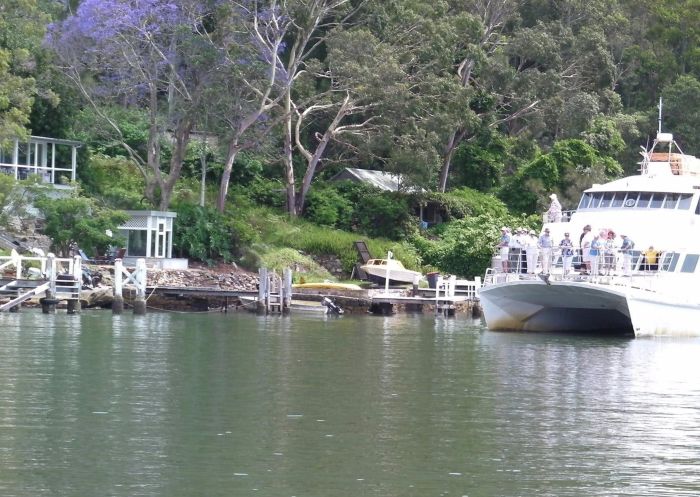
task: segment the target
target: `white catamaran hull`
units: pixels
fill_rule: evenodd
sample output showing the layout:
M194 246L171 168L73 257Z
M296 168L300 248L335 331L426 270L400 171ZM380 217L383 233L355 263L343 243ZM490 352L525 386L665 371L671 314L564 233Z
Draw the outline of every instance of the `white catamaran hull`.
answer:
M682 302L679 296L670 298L639 291L628 295L627 302L632 319L632 323L636 336L700 336L700 305L696 303Z
M669 335L674 336L700 336L700 305L678 303L677 298L670 298L666 301L646 291L622 286L598 285L582 282L559 281L548 284L540 280L531 280L492 285L481 289L480 298L484 318L490 330L502 330L552 332L582 332L611 333L641 336Z
M491 285L480 290L479 296L486 325L492 330L539 331L549 332L560 331L578 332L595 331L605 331L625 333L632 333L631 323L624 295L619 292L591 286L584 283L571 282L547 284L540 280L530 280Z

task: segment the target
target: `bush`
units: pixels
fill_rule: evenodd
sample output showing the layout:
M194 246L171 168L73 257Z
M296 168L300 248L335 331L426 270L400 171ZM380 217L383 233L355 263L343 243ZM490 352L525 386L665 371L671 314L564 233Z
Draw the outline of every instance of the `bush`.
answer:
M183 204L177 207L177 220L175 224L173 244L181 255L201 260L209 264L218 259L222 259L227 262L231 261L235 254L239 253L242 246L254 241L255 235L251 228L242 220L233 215L221 215L216 209L188 204Z
M52 239L52 246L55 252L62 255L67 255L72 244L75 243L81 247L97 250L98 253L106 251L107 247L115 243L115 239L106 234L108 229L115 233L119 225L128 219L128 215L123 212L99 207L93 199L80 196L77 189L71 196L62 198L55 198L44 195L38 196L33 205L42 212L45 222L43 232ZM122 242L116 237L117 243Z
M411 240L426 264L432 265L444 272L470 278L483 275L490 263L500 236L500 227L504 225L512 227L523 227L529 229L538 229L538 223L537 216L521 217L481 215L445 223L429 230L434 239L419 236Z
M322 226L335 227L349 227L351 218L353 207L349 200L332 187L324 187L312 189L307 198L307 206L305 210L305 217L314 223Z

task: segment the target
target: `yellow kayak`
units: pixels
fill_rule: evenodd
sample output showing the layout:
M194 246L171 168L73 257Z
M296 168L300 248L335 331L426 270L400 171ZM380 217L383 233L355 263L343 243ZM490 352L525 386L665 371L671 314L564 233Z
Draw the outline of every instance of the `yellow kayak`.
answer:
M349 290L363 290L359 285L354 284L331 282L312 282L314 283L309 283L293 284L292 287L296 289L326 289Z

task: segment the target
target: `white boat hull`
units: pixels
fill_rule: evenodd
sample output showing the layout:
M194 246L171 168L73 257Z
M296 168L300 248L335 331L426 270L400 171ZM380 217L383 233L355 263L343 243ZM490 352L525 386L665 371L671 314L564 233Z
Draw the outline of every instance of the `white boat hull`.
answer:
M700 336L700 303L680 302L678 298L665 298L657 294L651 295L646 292L638 292L629 294L627 301L631 316L633 328L636 336Z
M361 266L361 268L367 275L369 280L379 284L384 284L388 275L390 280L390 284L412 284L417 277L418 281L422 276L422 274L415 271L403 269L391 269L387 272L386 268L379 266Z
M617 290L601 288L578 282L553 282L549 285L540 280L525 280L487 286L481 289L479 296L485 321L490 330L500 330L556 332L605 332L631 334L633 330L624 294Z
M657 293L632 287L569 281L553 281L549 285L540 280L525 280L492 285L481 289L479 296L486 325L492 330L551 332L589 332L641 336L700 336L700 305L691 301L682 302L678 293L662 297Z

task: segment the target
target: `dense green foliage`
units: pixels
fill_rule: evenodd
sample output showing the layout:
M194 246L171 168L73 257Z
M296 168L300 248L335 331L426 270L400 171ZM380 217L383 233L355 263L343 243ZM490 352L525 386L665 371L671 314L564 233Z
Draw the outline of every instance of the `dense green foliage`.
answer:
M217 259L222 259L227 262L232 260L236 254L240 254L242 247L250 244L255 236L246 223L241 222L233 213L221 214L213 208L201 207L190 204L181 204L177 210L177 222L175 226L173 243L181 255L201 260L210 263Z
M129 218L125 213L115 210L101 208L93 199L79 195L77 189L72 195L56 198L50 194L39 194L33 203L42 213L44 220L44 233L52 238L52 249L58 255L67 256L72 245L77 245L91 255L101 254L105 253L110 245L123 243L118 237L110 236L109 231L116 233L118 226Z
M494 230L501 224L523 224L547 205L549 193L557 193L564 208L574 208L584 187L635 171L639 148L656 132L658 100L664 96L664 129L673 132L686 153L700 153L700 58L698 54L700 3L690 0L501 1L337 0L271 2L166 0L81 0L73 2L7 0L0 5L0 140L7 162L7 140L30 133L81 140L78 176L91 205L79 196L64 201L89 216L112 209L175 209L178 213L176 249L181 255L206 260L254 260L278 244L315 254L329 251L338 254L347 270L355 259L351 241L377 237L377 255L391 249L409 266L428 264L457 274L478 274L487 262ZM357 183L331 184L326 179L346 166L401 173L404 189L389 193ZM59 247L72 240L89 247L102 245L99 223L88 229L67 211L46 226ZM22 206L23 194L11 181L0 182L2 206ZM262 225L255 215L274 216L275 232ZM447 223L426 232L420 221Z

